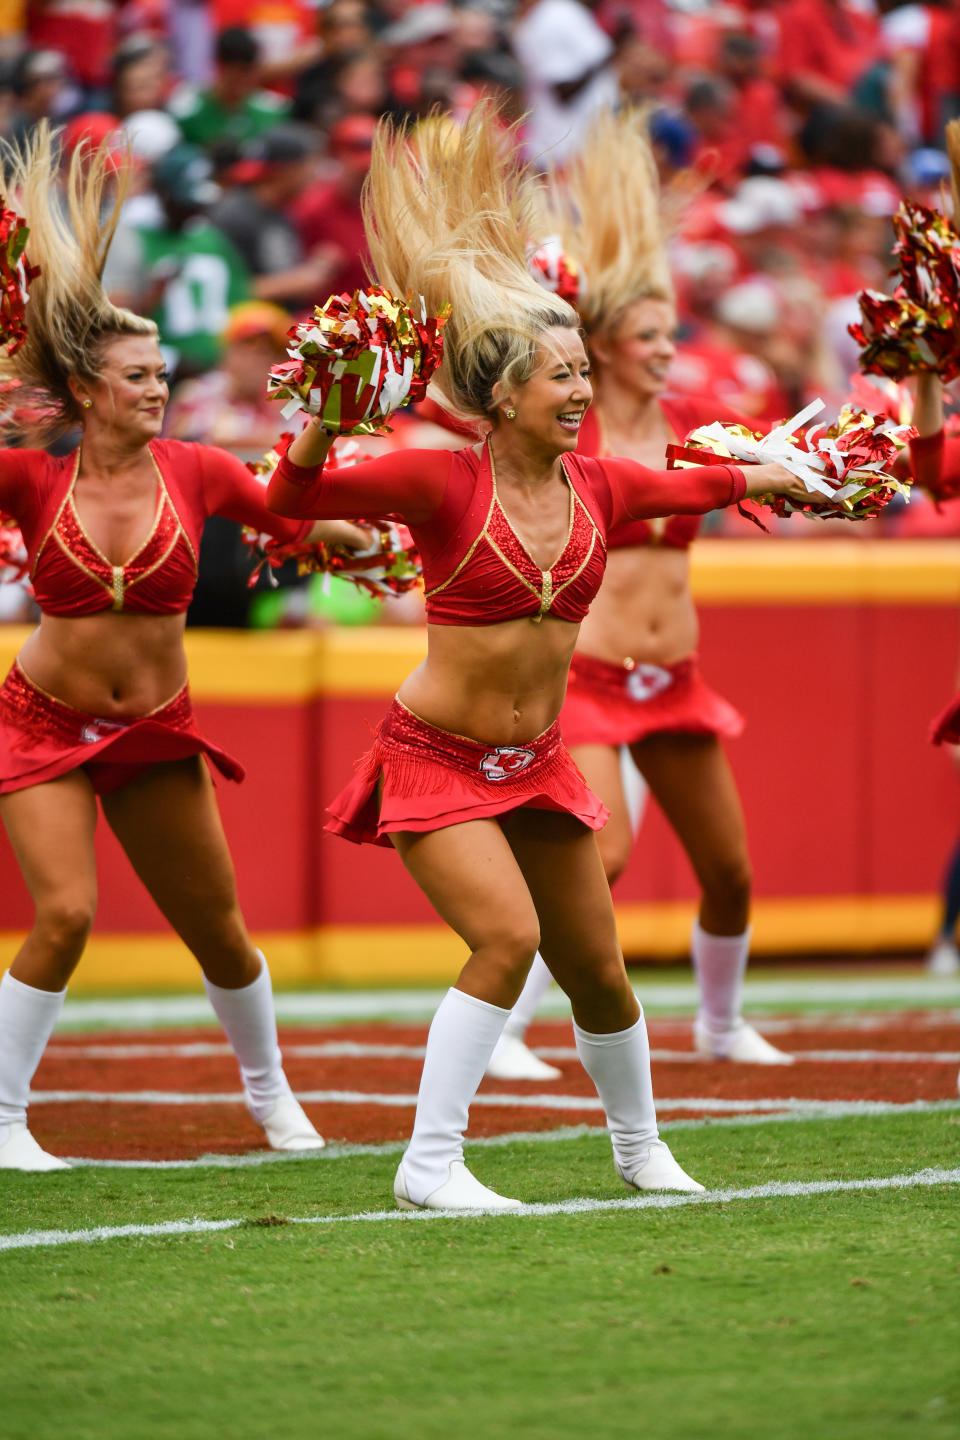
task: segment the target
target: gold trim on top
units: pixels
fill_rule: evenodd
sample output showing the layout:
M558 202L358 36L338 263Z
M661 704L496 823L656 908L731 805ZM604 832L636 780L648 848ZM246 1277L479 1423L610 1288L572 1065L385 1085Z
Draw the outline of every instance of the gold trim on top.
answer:
M494 500L518 544L533 566L544 576L552 575L552 570L559 564L569 547L572 536L573 524L575 510L574 503L574 489L561 457L559 457L562 474L569 493L568 522L566 538L562 547L552 563L547 569L543 569L532 555L527 545L506 512L499 498L494 457L489 437L487 443Z
M79 466L80 453L78 448L75 455L73 474L51 524L37 549L30 572L30 579L33 580L42 553L51 536L56 537L56 528L69 498L75 481Z

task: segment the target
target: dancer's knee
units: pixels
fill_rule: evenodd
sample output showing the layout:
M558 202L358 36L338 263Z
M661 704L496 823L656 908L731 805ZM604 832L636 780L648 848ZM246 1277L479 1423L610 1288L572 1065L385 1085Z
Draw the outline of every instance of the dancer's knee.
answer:
M82 951L88 939L94 920L96 908L95 896L89 894L63 892L37 903L34 930L34 937L54 953L75 959Z
M747 855L734 855L715 862L701 877L705 907L709 908L711 915L724 920L726 933L734 933L737 928L745 928L748 920L752 889L752 869Z

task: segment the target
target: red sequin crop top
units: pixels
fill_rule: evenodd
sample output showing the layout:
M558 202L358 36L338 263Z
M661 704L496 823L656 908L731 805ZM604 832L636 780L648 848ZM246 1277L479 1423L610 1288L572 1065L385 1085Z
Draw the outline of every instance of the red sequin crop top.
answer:
M80 451L58 459L36 449L0 451L0 511L15 517L24 536L35 597L43 614L81 617L107 610L152 614L177 614L188 609L197 577L197 559L204 520L214 513L266 532L284 542L300 540L309 531L308 522L284 520L266 508L264 488L237 458L225 451L204 445L158 440L148 446L157 475L157 493L151 526L144 541L124 564L115 564L105 555L84 527L76 502Z
M688 549L700 531L702 520L701 514L676 513L657 525L651 525L645 520L636 520L617 526L608 539L608 549L648 546L681 549ZM707 397L665 396L657 402L677 442L682 441L692 429L718 420L722 423L743 423L754 429L766 429L766 424L734 412ZM582 423L578 443L578 454L599 457L609 455L599 414L595 406L588 410ZM669 472L679 476L683 471Z
M569 516L566 544L549 570L541 570L528 553L503 510L486 446L480 453L472 447L457 451L412 450L390 454L353 466L324 472L321 467L301 468L284 456L266 495L284 513L320 518L399 516L409 527L422 556L428 622L435 624L478 626L527 617L537 620L546 615L576 623L583 618L603 578L607 536L618 524L677 511L701 512L737 501L744 495L746 481L738 467L721 464L672 472L653 471L626 459L594 459L578 454L565 454L562 463L569 491Z

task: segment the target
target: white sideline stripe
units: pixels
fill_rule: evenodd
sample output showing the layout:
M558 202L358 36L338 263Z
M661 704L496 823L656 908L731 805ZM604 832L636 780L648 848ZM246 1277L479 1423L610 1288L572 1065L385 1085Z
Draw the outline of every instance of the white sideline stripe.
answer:
M175 1044L159 1042L134 1044L49 1045L45 1053L47 1057L58 1059L134 1060L147 1059L188 1059L233 1056L229 1044L214 1042L186 1042ZM288 1043L283 1046L284 1058L334 1058L423 1060L426 1046L342 1041L330 1041L311 1044ZM960 1051L917 1052L873 1050L793 1050L797 1062L862 1063L929 1063L960 1064ZM684 1063L701 1062L702 1058L692 1051L653 1048L650 1058L662 1063ZM574 1046L533 1046L537 1056L552 1060L578 1060Z
M649 1193L611 1200L579 1199L549 1203L531 1203L509 1212L495 1212L483 1218L511 1219L674 1208L741 1201L802 1198L829 1194L904 1189L960 1184L960 1167L949 1169L927 1169L907 1174L844 1181L774 1182L752 1187L719 1189L695 1194ZM198 1219L98 1227L76 1230L42 1230L0 1235L0 1251L57 1247L79 1243L93 1243L118 1238L153 1238L174 1235L216 1233L248 1226L250 1222L242 1219L204 1220ZM366 1222L480 1218L482 1211L416 1211L382 1210L340 1215L289 1217L286 1223L298 1225L333 1225Z
M873 1106L885 1103L866 1100L849 1101L824 1101L787 1097L780 1099L728 1099L713 1097L659 1097L656 1102L658 1113L667 1110L690 1110L711 1113L808 1112L813 1106L824 1113L832 1113L831 1107L852 1105L862 1107L851 1113L869 1113ZM31 1093L31 1104L78 1103L163 1105L243 1105L244 1097L239 1093L190 1093L147 1090L136 1092L47 1091ZM558 1111L601 1111L602 1105L596 1096L483 1094L474 1096L473 1107L532 1109ZM367 1105L394 1108L415 1108L417 1098L415 1094L320 1090L297 1092L297 1099L303 1104Z
M215 1154L180 1160L156 1160L88 1159L69 1157L72 1168L160 1169L242 1168L281 1163L310 1163L356 1157L400 1154L408 1144L406 1139L398 1141L356 1143L332 1141L321 1151L294 1153L258 1151L235 1155ZM848 1108L824 1114L816 1112L790 1112L772 1115L756 1114L720 1117L661 1120L659 1130L673 1131L824 1121L846 1118L852 1114L862 1118L861 1102L846 1102ZM607 1135L605 1125L580 1124L560 1127L547 1131L511 1132L485 1137L467 1138L467 1147L491 1147L517 1143L555 1143L589 1136L598 1137ZM898 1115L903 1113L954 1112L960 1109L960 1101L945 1100L936 1102L918 1101L901 1104L889 1102L871 1102L870 1118Z
M938 977L920 973L916 975L833 980L828 978L780 980L745 980L745 1007L847 1003L861 1006L873 1003L899 1003L908 1008L939 1001L960 1004L960 977ZM407 991L277 992L276 1011L281 1020L369 1019L386 1017L431 1018L445 993L445 989ZM113 1023L126 1026L141 1026L162 1023L212 1021L212 1011L205 997L200 995L106 1000L66 998L61 1022L72 1025ZM646 1011L696 1008L699 993L693 980L663 983L644 976L633 978ZM555 989L545 996L540 1014L569 1017L569 1002Z

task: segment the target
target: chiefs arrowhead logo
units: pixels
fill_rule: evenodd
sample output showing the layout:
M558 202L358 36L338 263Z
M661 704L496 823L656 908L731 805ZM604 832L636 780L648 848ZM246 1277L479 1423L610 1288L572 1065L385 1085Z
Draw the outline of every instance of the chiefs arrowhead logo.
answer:
M534 751L525 748L511 747L500 747L484 755L480 762L480 770L487 780L496 782L506 780L529 766L536 759Z
M670 671L657 665L644 663L638 665L628 673L625 682L627 694L635 701L644 702L653 698L671 686L674 677Z

